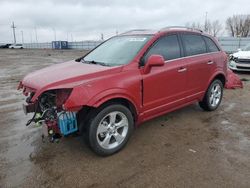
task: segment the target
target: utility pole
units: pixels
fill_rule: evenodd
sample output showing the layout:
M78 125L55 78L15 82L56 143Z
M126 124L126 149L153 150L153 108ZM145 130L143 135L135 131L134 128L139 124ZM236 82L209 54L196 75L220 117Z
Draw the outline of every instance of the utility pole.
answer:
M16 38L15 31L16 25L15 27L14 22L13 20L11 28L13 29L13 34L14 40L14 44L16 44Z
M33 43L32 36L32 32L30 32L30 37L31 43Z
M37 30L35 26L35 31L36 43L38 43Z
M22 43L23 45L24 42L23 31L21 30Z
M204 29L207 33L208 29L208 22L207 18L208 12L206 12L205 17L205 22Z
M55 28L52 28L54 32L54 39L56 42L56 32Z

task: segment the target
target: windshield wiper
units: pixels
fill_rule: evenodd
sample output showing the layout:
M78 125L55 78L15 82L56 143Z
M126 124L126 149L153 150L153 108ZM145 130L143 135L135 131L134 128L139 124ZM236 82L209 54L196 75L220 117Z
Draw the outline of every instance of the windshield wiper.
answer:
M96 64L104 66L109 66L109 65L105 63L92 60L91 61L87 61L83 59L82 58L81 62L91 64Z

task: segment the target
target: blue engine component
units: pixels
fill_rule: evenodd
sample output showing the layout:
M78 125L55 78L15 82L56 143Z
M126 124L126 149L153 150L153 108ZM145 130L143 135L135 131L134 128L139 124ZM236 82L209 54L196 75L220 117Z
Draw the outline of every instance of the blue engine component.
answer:
M58 122L61 134L65 136L69 134L77 131L78 129L77 124L76 113L72 112L61 112L63 113L59 114L58 118Z

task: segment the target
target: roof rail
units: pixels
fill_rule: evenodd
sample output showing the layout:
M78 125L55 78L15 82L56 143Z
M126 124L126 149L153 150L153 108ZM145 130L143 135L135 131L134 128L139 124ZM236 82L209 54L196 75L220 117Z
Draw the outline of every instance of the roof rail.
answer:
M143 31L147 31L147 29L132 29L134 30L130 30L122 33L120 34L126 34L132 32L138 32Z
M159 30L162 31L172 29L184 29L193 31L197 31L203 33L203 31L201 29L188 27L182 26L167 26L169 27L165 27Z

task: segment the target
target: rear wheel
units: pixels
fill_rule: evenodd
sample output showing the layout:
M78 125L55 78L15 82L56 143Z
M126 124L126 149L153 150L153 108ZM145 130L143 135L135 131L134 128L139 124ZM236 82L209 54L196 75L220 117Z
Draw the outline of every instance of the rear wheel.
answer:
M117 152L123 148L126 144L133 130L134 125L133 124L133 117L129 109L122 105L118 104L114 104L98 110L92 114L88 124L87 136L87 140L91 149L99 155L105 156L110 155Z
M212 111L217 109L221 102L223 94L223 85L221 81L217 79L210 84L210 85L202 101L200 102L199 103L200 107L207 111Z

